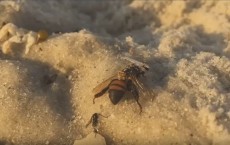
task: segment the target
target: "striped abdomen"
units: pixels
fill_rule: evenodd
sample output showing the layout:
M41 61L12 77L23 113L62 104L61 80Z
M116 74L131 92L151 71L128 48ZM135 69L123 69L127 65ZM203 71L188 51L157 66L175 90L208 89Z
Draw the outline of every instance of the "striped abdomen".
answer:
M115 105L119 102L124 95L127 89L127 83L125 81L121 80L113 80L110 85L109 88L109 97L112 103Z

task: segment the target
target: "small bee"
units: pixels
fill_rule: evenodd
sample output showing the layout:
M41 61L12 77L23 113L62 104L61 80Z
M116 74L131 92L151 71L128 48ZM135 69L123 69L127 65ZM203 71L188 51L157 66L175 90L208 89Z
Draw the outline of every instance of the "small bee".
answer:
M85 127L87 128L89 125L90 124L92 123L92 126L94 130L95 135L96 137L96 134L100 131L98 130L99 116L101 116L107 118L109 118L98 113L94 113L91 117L89 121L86 125Z
M102 96L102 95L108 91L111 102L115 105L123 98L127 90L128 91L131 92L138 105L140 109L140 114L142 111L142 107L138 100L139 100L139 93L137 87L138 86L143 89L142 85L141 84L137 79L141 76L144 76L145 72L149 69L149 66L147 65L139 65L144 63L136 63L137 61L131 59L132 62L135 62L124 69L118 72L118 74L113 76L100 84L95 88L93 90L94 94L95 93L93 101L93 103L95 103L95 99ZM129 60L130 60L130 58L126 59Z

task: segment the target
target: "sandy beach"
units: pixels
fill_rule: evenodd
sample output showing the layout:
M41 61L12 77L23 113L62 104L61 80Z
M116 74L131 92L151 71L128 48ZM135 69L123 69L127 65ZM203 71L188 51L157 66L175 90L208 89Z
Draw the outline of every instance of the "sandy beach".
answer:
M0 0L0 24L11 23L17 28L17 33L8 32L7 39L0 40L0 66L1 70L0 89L0 145L77 145L79 141L93 134L93 126L85 127L94 113L99 113L107 117L99 117L98 132L98 137L94 138L96 142L105 140L107 145L230 145L230 139L230 1L224 0L127 0L120 1L104 0L51 0L47 1L31 0ZM150 68L139 81L143 83L144 88L139 90L140 96L139 101L142 106L143 112L139 115L139 108L132 95L128 92L116 106L112 104L107 93L93 102L94 94L92 90L102 82L109 78L128 66L132 62L122 59L122 57L128 57L147 64ZM50 35L43 41L34 43L27 52L26 48L33 39L26 34L38 34L38 30L44 30ZM18 34L19 30L23 32L17 41L12 38Z

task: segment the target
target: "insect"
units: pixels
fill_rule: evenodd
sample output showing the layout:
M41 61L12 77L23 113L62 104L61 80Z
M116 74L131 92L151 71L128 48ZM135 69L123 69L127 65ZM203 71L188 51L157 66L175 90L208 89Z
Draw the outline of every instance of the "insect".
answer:
M93 103L95 103L95 99L102 96L103 95L108 91L110 100L114 105L118 104L118 103L124 96L127 91L132 93L132 94L138 105L140 109L140 114L142 111L142 107L140 103L139 102L139 94L137 86L142 89L143 89L143 87L141 83L138 80L139 77L144 75L147 70L149 70L149 66L143 63L137 61L130 58L123 58L132 62L134 62L133 63L117 73L117 74L111 77L100 84L95 88L94 87L93 91L95 94L94 96Z
M99 116L101 116L107 118L109 117L104 116L99 113L94 113L91 117L89 121L86 125L86 129L89 125L90 124L92 123L92 126L94 130L95 135L96 137L96 134L100 131L98 130Z

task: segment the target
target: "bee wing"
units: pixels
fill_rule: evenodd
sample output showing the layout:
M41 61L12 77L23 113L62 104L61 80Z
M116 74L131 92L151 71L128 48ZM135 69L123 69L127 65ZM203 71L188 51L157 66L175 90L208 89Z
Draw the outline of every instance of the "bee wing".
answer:
M141 95L148 94L149 94L148 90L147 90L145 85L138 79L135 77L132 78L133 83L137 86L138 90Z
M145 70L147 70L151 67L145 63L138 61L128 57L123 56L123 57L120 58L131 62L132 63L133 63L138 66L144 69Z
M111 81L112 80L118 77L116 76L118 75L114 75L104 81L98 85L93 89L93 93L96 94L98 93L107 86L108 86Z
M133 83L142 91L144 90L144 84L139 81L135 76L134 78L132 78Z

